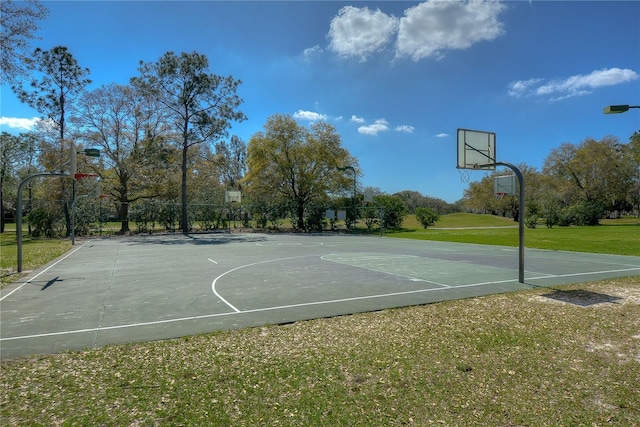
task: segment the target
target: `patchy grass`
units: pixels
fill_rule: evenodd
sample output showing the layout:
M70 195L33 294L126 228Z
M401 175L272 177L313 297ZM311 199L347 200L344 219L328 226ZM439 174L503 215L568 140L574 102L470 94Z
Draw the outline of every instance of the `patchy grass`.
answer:
M640 316L640 276L551 289L543 289L333 318L202 335L173 340L108 347L96 350L30 357L1 363L0 414L4 426L39 425L177 425L238 426L503 425L640 425L640 337L637 323ZM557 298L558 291L569 298Z
M23 242L22 250L23 272L17 273L17 244L15 228L12 230L8 228L4 233L0 233L0 288L1 288L17 280L26 274L26 272L37 268L56 258L71 249L71 241L67 239L56 239L34 238L23 235L22 244Z

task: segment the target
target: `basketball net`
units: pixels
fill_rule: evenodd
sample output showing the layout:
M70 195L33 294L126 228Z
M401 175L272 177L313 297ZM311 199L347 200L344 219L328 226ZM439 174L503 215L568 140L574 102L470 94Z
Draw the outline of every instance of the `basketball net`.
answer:
M463 183L468 184L470 183L471 173L471 169L469 169L457 168L460 177L460 181Z
M499 200L503 199L506 195L508 193L501 192L497 192L499 193L493 193L495 194L495 198L498 200Z

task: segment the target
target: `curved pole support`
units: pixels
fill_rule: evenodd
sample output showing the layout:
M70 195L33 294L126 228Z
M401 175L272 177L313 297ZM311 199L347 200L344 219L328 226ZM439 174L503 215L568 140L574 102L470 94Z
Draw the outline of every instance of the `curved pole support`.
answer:
M515 165L504 162L496 162L495 166L504 166L510 168L515 174L518 180L519 186L519 259L519 282L524 284L524 229L525 225L524 221L525 213L525 186L523 174L521 172Z
M70 177L71 175L67 173L38 173L25 177L19 185L17 196L16 219L17 256L17 271L22 273L22 191L25 184L34 179L40 177L47 177L51 176L56 177Z

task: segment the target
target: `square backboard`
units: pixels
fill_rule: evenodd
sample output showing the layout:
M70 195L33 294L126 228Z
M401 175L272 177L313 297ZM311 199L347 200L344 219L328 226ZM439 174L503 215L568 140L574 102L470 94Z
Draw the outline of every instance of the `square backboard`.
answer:
M497 194L512 195L517 195L517 188L516 175L502 175L494 177L494 194L499 195Z
M226 190L225 193L225 202L228 203L241 203L241 191L233 190Z
M457 129L457 169L463 169L486 170L495 170L496 156L496 134L492 132L464 129Z

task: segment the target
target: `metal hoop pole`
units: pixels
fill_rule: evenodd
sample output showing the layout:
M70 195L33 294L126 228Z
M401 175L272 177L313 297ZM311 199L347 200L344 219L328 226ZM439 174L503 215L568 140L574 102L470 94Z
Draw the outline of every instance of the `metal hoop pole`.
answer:
M505 162L499 162L495 164L508 167L516 174L519 185L519 282L524 284L524 248L525 250L524 241L524 231L525 223L524 219L525 213L525 186L523 174L521 172L516 166Z
M18 272L22 272L22 190L24 185L28 182L38 177L54 176L69 177L70 175L66 173L38 173L25 177L19 185L17 196L16 219L17 254L17 268Z
M524 226L525 192L525 187L524 178L520 170L515 165L505 162L497 162L480 166L504 166L510 168L515 174L518 180L519 186L519 282L524 284L524 230L525 224Z

